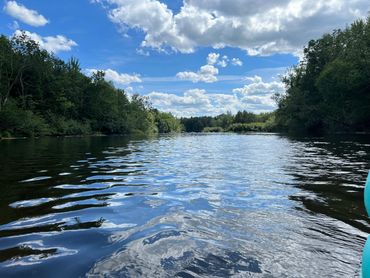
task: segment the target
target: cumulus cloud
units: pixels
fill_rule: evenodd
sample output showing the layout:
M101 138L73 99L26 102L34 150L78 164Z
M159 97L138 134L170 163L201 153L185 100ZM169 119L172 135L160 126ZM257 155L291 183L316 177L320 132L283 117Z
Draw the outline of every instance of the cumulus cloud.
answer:
M195 72L187 71L177 73L177 77L182 80L188 80L193 82L194 83L202 82L209 83L213 83L217 81L217 76L219 72L217 68L212 65L205 65L201 67L199 71Z
M221 57L219 53L209 53L207 57L207 64L201 67L197 72L187 71L177 73L176 77L182 80L186 80L191 81L194 83L202 82L209 83L213 83L218 81L217 75L219 74L219 70L216 66L224 68L227 67L230 61L228 57L225 55ZM240 60L236 58L232 58L232 63L234 66L234 60L238 61L242 64Z
M207 64L201 67L197 72L187 71L177 73L176 77L182 80L188 80L193 82L194 83L202 82L209 83L213 83L217 81L217 76L219 72L218 67L217 69L214 65L219 62L218 61L220 55L216 53L209 53L207 57Z
M210 1L206 0L184 0L181 9L176 14L163 3L157 0L94 0L108 7L109 18L122 29L135 28L141 30L146 34L141 46L159 49L169 47L175 51L186 53L194 52L197 47L211 46L215 48L220 48L228 46L243 49L250 55L269 55L277 53L292 53L298 55L301 48L306 44L309 39L317 37L324 33L344 26L360 16L365 16L369 8L367 0L267 0L263 1L247 0Z
M105 74L105 78L107 81L111 81L116 85L120 86L124 85L128 85L132 83L141 83L142 81L140 77L141 76L137 74L129 75L131 74L122 73L118 73L118 72L111 69L106 69L108 70L102 70ZM88 74L92 74L96 72L100 70L96 69L88 69L86 71ZM132 88L128 87L129 89L130 91L130 88L132 92Z
M231 61L232 65L237 66L242 66L243 64L243 62L238 58L233 58Z
M212 65L216 64L220 56L220 54L214 53L209 53L207 59L207 61L208 65Z
M17 3L16 1L7 1L4 7L4 11L9 15L29 25L36 27L42 26L46 25L49 21L42 15L37 12L37 11L29 9L22 5Z
M76 42L61 35L53 36L49 36L43 37L35 33L27 32L29 31L24 31L25 35L31 39L38 43L41 48L47 50L48 52L57 53L63 51L70 51L73 47L78 46ZM12 35L14 36L18 36L22 35L22 31L18 30Z
M230 112L235 113L242 110L246 110L258 113L271 111L275 109L276 105L272 97L276 93L280 93L284 92L284 87L282 83L276 81L268 82L264 82L262 78L258 76L245 78L245 81L249 83L242 88L235 88L232 94L219 93L215 94L208 93L204 90L200 89L194 89L186 91L181 95L161 92L151 92L148 96L154 107L178 116L218 115L218 114Z
M241 88L237 88L232 91L236 93L246 96L263 96L270 95L270 96L276 93L283 93L285 89L284 85L281 81L264 82L262 78L261 77L256 75L256 76L251 77L247 77L244 79L250 83Z
M157 92L151 92L148 96L153 106L158 108L165 112L169 112L177 116L185 116L185 117L201 115L215 115L235 110L235 106L239 103L235 96L223 94L208 94L205 90L197 89L192 89L187 91L181 96L169 93Z
M246 77L245 80L249 83L240 88L235 88L233 91L238 97L242 102L248 103L251 105L261 105L267 107L275 108L275 103L272 97L276 94L281 94L285 92L285 87L283 83L279 81L266 82L265 83L261 77L256 75L252 77Z

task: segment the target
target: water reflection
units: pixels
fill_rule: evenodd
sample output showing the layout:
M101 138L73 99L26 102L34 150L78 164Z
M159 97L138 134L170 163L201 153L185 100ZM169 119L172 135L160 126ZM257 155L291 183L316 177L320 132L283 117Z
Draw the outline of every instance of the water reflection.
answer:
M362 246L370 227L363 207L362 189L369 165L369 145L366 138L318 139L291 138L275 135L233 135L229 134L207 135L199 134L161 137L148 140L129 140L123 137L63 138L0 142L0 183L1 187L0 218L0 276L54 277L79 276L99 277L105 275L125 277L145 276L152 277L223 277L227 276L280 277L350 277L358 275ZM68 266L62 273L55 273L55 267L61 269Z

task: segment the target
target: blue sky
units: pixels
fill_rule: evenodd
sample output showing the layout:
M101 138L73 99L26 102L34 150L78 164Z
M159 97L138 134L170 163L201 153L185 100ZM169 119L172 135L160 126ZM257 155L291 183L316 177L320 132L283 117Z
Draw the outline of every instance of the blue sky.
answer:
M11 36L22 30L27 31L30 37L39 42L41 47L53 52L59 57L65 60L72 56L77 57L80 61L82 68L88 75L97 70L106 70L106 78L129 93L138 93L149 97L154 106L162 110L171 112L179 116L212 115L229 111L247 110L256 112L271 111L276 107L271 97L274 93L284 93L284 87L278 78L290 67L298 62L303 47L308 41L336 28L341 28L358 18L366 16L369 6L368 0L267 0L263 1L241 0L105 0L80 0L58 1L36 0L19 0L15 1L4 1L0 19L0 33Z

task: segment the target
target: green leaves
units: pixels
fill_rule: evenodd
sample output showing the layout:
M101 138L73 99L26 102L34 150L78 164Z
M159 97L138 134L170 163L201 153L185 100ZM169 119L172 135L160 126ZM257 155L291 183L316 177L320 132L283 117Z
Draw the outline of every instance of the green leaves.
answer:
M157 132L180 131L180 122L171 115L153 111L147 99L135 94L130 101L123 90L117 89L111 83L106 81L104 72L98 70L91 78L84 75L81 70L79 61L75 58L71 58L67 63L40 49L38 45L23 33L10 40L4 36L0 36L0 134L19 136L60 135L69 135L99 133L112 134L129 134L134 133L147 134Z
M290 131L311 133L334 132L370 131L370 80L370 17L366 21L358 20L345 30L336 30L331 34L326 34L318 40L311 40L305 49L303 61L286 75L283 80L287 87L286 95L277 97L278 107L276 120L280 128Z

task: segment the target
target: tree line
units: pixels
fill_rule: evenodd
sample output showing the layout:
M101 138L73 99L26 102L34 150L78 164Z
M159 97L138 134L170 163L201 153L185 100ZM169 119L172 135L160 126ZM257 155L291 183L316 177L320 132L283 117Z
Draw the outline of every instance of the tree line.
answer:
M101 133L105 134L136 134L167 133L181 130L181 124L175 117L168 113L164 113L152 108L146 98L136 95L128 96L124 90L118 89L104 79L104 71L96 72L90 77L86 76L81 70L78 60L72 57L67 63L42 49L38 44L24 34L10 38L0 36L0 137L21 136L66 135Z
M267 132L276 131L275 118L275 112L256 114L251 112L245 111L239 111L234 115L230 113L222 114L214 117L208 116L195 117L185 118L181 118L181 122L186 132Z
M207 116L176 119L171 113L164 113L153 108L145 97L134 95L130 97L123 90L115 88L111 82L107 82L102 71L86 76L81 70L78 60L73 58L66 62L41 49L38 44L24 34L10 38L0 35L0 137L20 136L65 135L102 133L107 134L147 134L177 132L182 130L188 132L212 132L229 131L236 132L259 131L282 131L307 134L330 133L370 132L370 17L364 20L358 20L343 30L335 30L330 34L326 34L316 40L311 40L303 51L303 56L299 64L289 70L282 80L286 87L286 93L274 96L278 106L276 112L257 114L245 111L241 111L234 115L227 113L213 117Z
M304 49L302 61L295 67L291 69L283 79L286 86L286 93L275 97L279 106L276 112L276 124L279 130L294 132L302 132L310 134L325 133L333 133L370 132L370 16L365 20L358 20L343 30L335 30L330 34L326 34L316 40L311 40Z
M329 34L324 34L321 38L309 41L308 45L303 50L303 55L299 64L290 69L282 79L286 89L285 93L274 95L278 107L273 113L263 113L258 115L245 111L238 112L236 115L224 114L214 117L196 117L180 119L186 131L193 132L206 131L210 132L229 131L237 132L254 131L271 131L286 132L312 135L330 133L370 132L370 17L354 22L343 30L338 29Z

